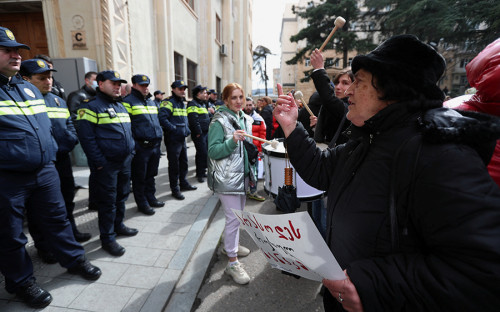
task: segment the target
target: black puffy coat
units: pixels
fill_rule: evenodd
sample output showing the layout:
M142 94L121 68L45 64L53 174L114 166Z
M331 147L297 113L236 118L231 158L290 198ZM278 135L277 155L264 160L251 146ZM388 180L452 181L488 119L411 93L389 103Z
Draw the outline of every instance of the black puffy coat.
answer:
M488 174L486 167L500 132L498 119L478 115L463 117L443 108L424 110L428 103L415 101L390 105L368 120L362 128L351 126L347 132L351 139L346 143L321 152L299 124L286 140L291 162L305 182L319 189L328 190L327 243L342 268L346 269L359 294L365 311L498 311L500 304L500 190ZM398 225L395 230L400 243L393 247L389 207L391 185L395 185L396 212ZM342 311L341 306L331 296L329 304L335 305L334 311ZM399 157L394 157L400 147Z

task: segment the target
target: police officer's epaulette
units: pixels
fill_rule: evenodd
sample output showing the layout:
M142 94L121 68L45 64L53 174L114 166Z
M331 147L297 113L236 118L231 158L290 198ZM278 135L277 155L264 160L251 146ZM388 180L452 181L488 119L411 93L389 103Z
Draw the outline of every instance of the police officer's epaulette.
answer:
M95 100L96 98L97 97L92 97L90 98L85 99L81 102L87 103Z

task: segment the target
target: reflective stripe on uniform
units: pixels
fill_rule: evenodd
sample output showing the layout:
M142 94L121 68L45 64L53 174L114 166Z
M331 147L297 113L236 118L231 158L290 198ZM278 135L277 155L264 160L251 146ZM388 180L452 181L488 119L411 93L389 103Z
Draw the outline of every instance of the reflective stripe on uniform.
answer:
M15 102L11 100L5 101L0 101L0 115L33 115L47 112L47 109L45 105L45 101L42 99L35 100L28 100L24 102Z
M148 114L158 114L158 108L155 106L148 106L140 105L130 106L128 103L123 103L130 115L131 113L134 117L135 115ZM126 105L124 104L128 104L129 105Z
M86 120L92 123L97 124L101 124L124 123L131 123L130 117L128 113L116 113L116 117L111 118L108 113L101 113L97 114L93 111L85 108L78 110L77 120Z
M63 107L47 107L47 111L49 118L53 119L56 118L66 119L70 117L70 114L68 109Z
M208 110L206 108L202 107L200 107L193 105L194 106L190 106L187 108L187 112L188 114L192 113L203 114L208 114Z
M185 108L174 108L173 111L172 116L187 116L187 112Z

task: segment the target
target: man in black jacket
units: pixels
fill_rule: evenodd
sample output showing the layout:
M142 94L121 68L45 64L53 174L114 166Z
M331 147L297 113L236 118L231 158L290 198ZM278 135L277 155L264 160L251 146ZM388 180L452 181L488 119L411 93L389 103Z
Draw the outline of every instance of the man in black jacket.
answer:
M97 81L96 80L97 73L93 71L90 71L85 74L85 84L78 90L71 92L68 97L67 104L73 120L74 122L76 119L76 114L79 107L82 102L87 99L90 99L96 96Z

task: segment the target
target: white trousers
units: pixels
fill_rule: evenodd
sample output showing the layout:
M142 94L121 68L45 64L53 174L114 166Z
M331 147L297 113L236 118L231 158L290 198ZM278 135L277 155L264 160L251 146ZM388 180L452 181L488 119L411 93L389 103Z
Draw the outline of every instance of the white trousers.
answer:
M218 194L220 200L225 213L224 245L224 248L229 258L230 257L236 257L238 249L239 241L239 228L240 224L237 218L231 209L243 211L245 205L246 199L246 195L240 195Z

